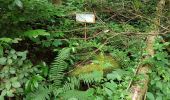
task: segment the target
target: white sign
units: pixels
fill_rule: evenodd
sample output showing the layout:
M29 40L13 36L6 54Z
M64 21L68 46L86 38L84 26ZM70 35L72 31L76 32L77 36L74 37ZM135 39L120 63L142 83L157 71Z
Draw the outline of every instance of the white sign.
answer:
M95 15L91 13L86 13L82 14L76 14L76 21L80 22L89 23L95 23Z

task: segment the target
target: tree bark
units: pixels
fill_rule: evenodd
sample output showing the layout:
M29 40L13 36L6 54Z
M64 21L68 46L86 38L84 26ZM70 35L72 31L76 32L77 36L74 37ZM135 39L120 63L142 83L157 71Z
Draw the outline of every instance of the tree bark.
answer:
M52 2L54 5L58 5L62 3L62 1L60 0L52 0Z
M150 69L151 71L151 66L148 64L143 65L139 66L139 68L136 75L139 76L137 75L142 75L145 77L133 83L130 90L131 90L130 92L130 96L132 100L144 100L147 92L149 80L149 76L148 73ZM159 27L157 26L160 26L160 22L163 8L164 8L165 2L165 0L160 0L157 5L157 11L156 13L157 15L155 19L155 27L154 31L150 32L150 34L158 34L159 32ZM156 35L149 35L147 38L147 46L145 50L146 50L148 54L146 57L145 56L143 60L146 60L153 56L154 56L154 50L153 46L155 41Z

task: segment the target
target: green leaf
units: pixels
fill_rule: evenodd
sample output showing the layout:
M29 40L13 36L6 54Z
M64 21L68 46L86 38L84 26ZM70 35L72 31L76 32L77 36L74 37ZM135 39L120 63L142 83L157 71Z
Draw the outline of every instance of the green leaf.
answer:
M13 54L12 58L16 60L17 59L17 55L15 54Z
M11 84L12 83L8 82L5 84L5 87L8 91L11 87Z
M24 36L26 36L30 38L37 38L39 36L49 36L51 34L45 31L47 30L40 29L36 29L38 30L31 30L24 32Z
M33 84L35 88L38 88L38 81L34 80L33 79Z
M97 95L95 100L104 100L102 97L98 96Z
M64 35L64 33L62 32L59 32L52 34L52 36L57 37L63 37Z
M41 44L45 47L49 47L51 44L51 42L49 41L45 42L44 42Z
M113 93L110 89L106 88L104 88L105 91L110 97Z
M23 64L23 60L19 60L18 63L19 67L20 66Z
M16 70L16 68L10 68L10 71L9 71L11 74L15 74Z
M1 57L0 60L0 65L5 65L7 60L7 58L3 57Z
M114 91L116 90L117 86L117 84L112 81L111 83L109 82L108 82L104 84L105 86L106 87L111 90Z
M12 62L12 59L8 59L7 62L8 64L12 64L13 60Z
M6 92L6 93L8 97L13 97L14 95L11 90L9 91Z
M21 0L15 0L14 3L14 5L15 3L18 7L23 8L23 2L22 4Z
M42 81L44 78L42 76L38 75L37 75L33 78L38 81Z
M9 80L12 82L16 82L18 78L19 77L13 77Z
M26 84L25 82L25 89L26 91L30 91L31 90L30 85L30 80L27 80Z
M0 38L0 40L1 42L12 43L12 39L10 38Z
M150 100L155 100L155 99L154 95L150 92L147 92L147 99Z
M165 42L164 45L166 46L170 45L170 42Z
M53 45L56 47L60 46L61 44L62 46L62 42L59 40L54 40Z
M23 40L20 38L14 38L12 41L12 43L19 43L19 41Z
M46 66L44 66L40 69L42 70L42 74L45 76L49 75L48 74L48 67Z
M123 74L122 70L118 70L114 71L112 73L108 74L107 73L107 78L113 80L117 79L118 80L122 80L122 72Z
M156 87L157 87L162 90L162 82L158 81L157 83L156 81Z
M22 61L25 60L26 60L27 52L29 51L26 51L22 52L16 52L17 56L22 57L21 59ZM19 61L18 60L18 62L19 62ZM22 63L23 62L21 62L21 63Z
M6 90L2 90L1 95L1 96L5 96L7 91Z
M11 49L10 52L11 54L15 54L17 52L13 49Z
M22 57L26 56L27 52L28 51L23 51L25 52L16 52L17 55L21 57Z
M155 99L158 100L163 100L162 97L163 96L159 96Z
M22 85L18 82L13 82L12 85L14 88L18 88Z
M155 56L157 59L158 60L162 60L167 59L165 58L169 55L167 53L163 52L157 52L159 53L155 54Z
M93 88L89 88L86 92L88 96L93 96L93 95L95 91Z

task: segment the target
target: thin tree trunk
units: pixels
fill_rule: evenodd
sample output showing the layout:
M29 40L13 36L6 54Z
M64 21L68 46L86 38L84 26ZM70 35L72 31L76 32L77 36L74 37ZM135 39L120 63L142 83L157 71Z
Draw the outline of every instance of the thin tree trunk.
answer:
M60 0L52 0L52 2L54 5L58 5L62 3L62 1Z
M149 64L144 64L146 65L141 65L138 70L137 73L137 75L142 75L145 77L143 78L142 78L138 81L133 83L131 87L131 91L130 96L132 100L144 100L147 92L149 80L149 76L148 74L149 70L151 70L150 66L151 67ZM156 26L160 26L160 22L163 8L165 4L165 0L160 0L157 5L157 13L156 11L157 17L155 19L155 23L156 23L154 31L150 32L150 34L158 34L159 32L159 27ZM146 51L148 52L148 56L144 57L144 59L142 60L146 60L153 56L154 56L154 50L153 46L155 41L156 35L149 35L147 38L147 44Z

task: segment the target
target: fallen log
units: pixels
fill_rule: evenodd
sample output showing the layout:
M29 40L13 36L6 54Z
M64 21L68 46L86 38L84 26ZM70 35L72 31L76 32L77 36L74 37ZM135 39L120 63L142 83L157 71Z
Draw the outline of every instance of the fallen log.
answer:
M148 90L149 77L148 72L149 74L149 70L151 70L151 66L148 64L142 64L144 65L140 65L138 68L136 75L137 76L143 75L143 79L142 77L141 79L134 82L133 81L130 89L131 90L130 92L130 96L131 100L145 100L146 98L147 88ZM157 5L157 11L156 13L157 15L155 19L155 23L158 23L155 26L155 27L154 31L153 31L148 34L159 34L159 27L157 27L157 25L160 26L160 22L163 8L165 4L165 0L160 0ZM149 59L149 58L154 56L154 50L153 46L155 41L156 35L149 35L147 38L147 43L146 41L147 46L145 50L149 54L142 59L145 60Z
M140 65L137 71L137 76L143 75L144 78L141 79L136 82L135 81L131 87L131 96L132 100L144 100L148 87L149 80L149 76L148 74L150 69L151 71L151 66L148 64L143 64L145 65ZM152 56L154 56L154 53L153 44L155 40L155 36L149 36L147 40L147 46L146 50L148 53L147 57L146 55L145 58L142 60L146 60L148 59ZM154 33L152 32L151 32L152 34Z

